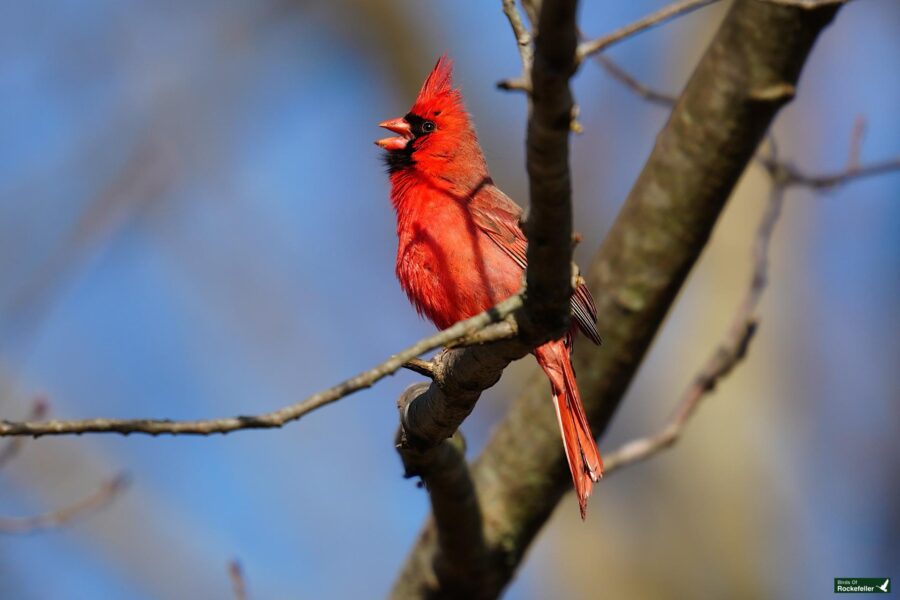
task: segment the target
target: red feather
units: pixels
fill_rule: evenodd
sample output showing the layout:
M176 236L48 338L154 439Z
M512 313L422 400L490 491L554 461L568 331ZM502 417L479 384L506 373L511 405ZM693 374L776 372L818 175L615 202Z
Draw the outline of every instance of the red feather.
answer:
M386 149L391 183L391 199L397 214L398 249L396 271L400 284L418 311L442 329L490 308L519 290L526 265L527 241L520 227L521 208L493 184L460 92L452 86L452 62L445 56L439 59L406 117L381 123L399 136L375 142ZM593 484L602 474L602 461L586 418L572 368L570 353L572 336L579 329L597 344L601 341L596 329L596 309L587 286L579 284L572 299L573 329L564 340L549 343L535 349L536 358L548 378L583 519Z

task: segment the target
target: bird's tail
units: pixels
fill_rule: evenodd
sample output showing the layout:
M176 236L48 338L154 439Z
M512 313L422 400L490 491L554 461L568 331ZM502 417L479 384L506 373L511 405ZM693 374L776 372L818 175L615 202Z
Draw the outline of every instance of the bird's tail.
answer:
M539 364L549 378L568 463L572 476L579 504L582 520L586 515L587 500L591 493L594 482L598 482L603 472L603 465L601 457L587 420L571 363L569 350L563 341L553 341L537 348L534 353Z

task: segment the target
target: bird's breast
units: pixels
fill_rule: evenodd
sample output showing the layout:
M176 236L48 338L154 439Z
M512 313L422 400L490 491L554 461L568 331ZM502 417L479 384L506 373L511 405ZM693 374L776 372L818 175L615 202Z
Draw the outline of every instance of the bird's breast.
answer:
M415 205L398 207L398 250L396 271L402 287L419 312L430 319L440 328L445 328L456 322L484 311L518 291L521 284L522 269L484 233L475 224L463 202L438 194L420 197Z

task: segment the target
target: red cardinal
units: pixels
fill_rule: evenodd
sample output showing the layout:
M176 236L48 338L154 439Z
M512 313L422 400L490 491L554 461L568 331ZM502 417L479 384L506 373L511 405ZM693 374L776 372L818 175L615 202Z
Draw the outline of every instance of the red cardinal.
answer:
M396 271L400 284L420 314L442 329L484 311L519 291L526 262L526 239L519 226L522 209L492 183L473 125L464 107L460 91L453 88L451 60L442 56L424 83L408 114L379 124L398 136L380 139L375 143L387 151L385 158L391 182L391 200L397 214L398 249ZM564 339L547 343L534 349L535 358L549 378L569 466L584 519L587 499L602 474L602 460L587 421L570 360L571 343L576 327L595 343L601 343L596 327L596 310L589 290L581 283L572 298L573 328Z

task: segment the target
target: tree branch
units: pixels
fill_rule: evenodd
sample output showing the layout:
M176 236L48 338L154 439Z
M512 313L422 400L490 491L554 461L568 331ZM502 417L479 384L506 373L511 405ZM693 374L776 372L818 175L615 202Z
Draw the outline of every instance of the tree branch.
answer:
M110 504L128 485L128 477L122 474L105 483L93 494L75 503L52 512L40 515L22 518L0 518L0 534L23 534L58 528L69 524L76 520L98 511Z
M599 53L592 56L596 62L601 65L610 76L624 85L628 88L635 94L649 102L671 108L676 103L677 98L673 95L658 91L644 84L616 64L613 60L602 54Z
M533 60L532 37L522 20L521 16L516 6L515 0L502 0L502 5L503 11L509 22L516 40L517 47L522 65L522 74L519 81L522 90L530 90L531 86L530 78ZM504 82L500 82L499 86L503 88Z
M785 163L778 161L774 151L769 159L760 159L770 176L772 187L765 212L756 233L753 249L753 271L747 291L734 316L726 336L709 357L680 398L675 412L667 424L655 434L631 441L605 456L605 470L607 474L625 466L645 460L675 444L682 434L686 424L702 400L714 390L716 386L745 356L757 328L758 320L755 313L768 282L769 250L775 226L782 211L786 192L790 186L802 186L819 191L825 188L848 183L860 177L876 175L886 172L880 165L892 164L895 171L900 169L900 158L860 167L858 163L859 145L863 130L857 123L851 140L848 167L836 173L821 175L808 175L791 169L785 177ZM827 187L820 182L828 182Z
M404 367L407 361L431 350L462 340L489 325L511 317L523 304L522 296L516 295L500 303L490 310L458 323L438 333L423 339L378 365L326 390L316 393L301 401L272 412L256 415L217 419L182 421L145 419L114 419L58 420L29 422L19 422L0 420L0 436L34 436L91 433L145 434L198 435L223 434L238 430L278 428L324 406L362 389L370 387L378 381Z
M589 56L596 55L614 44L680 16L718 1L719 0L681 0L671 4L632 23L599 38L578 44L576 50L576 66L581 64ZM497 88L508 91L524 91L530 93L531 89L530 67L532 56L528 50L523 50L522 40L528 40L527 33L516 8L513 0L503 0L504 12L509 20L519 45L520 56L523 64L523 73L519 78L502 80L497 83Z
M528 238L527 301L529 315L550 327L554 338L560 338L569 327L569 302L572 295L572 194L569 164L569 138L574 106L569 81L576 69L574 58L578 37L576 19L577 2L573 0L545 0L542 5L531 74L532 92L526 143L526 161L529 178L530 211L523 228Z
M26 440L23 438L14 438L6 443L0 450L0 468L2 468L18 455L22 448ZM47 412L48 405L44 399L39 399L34 402L26 420L31 421L43 419Z
M444 582L448 594L454 597L470 597L480 585L486 553L481 522L481 512L465 458L465 441L458 430L449 438L436 445L418 446L403 438L406 433L402 427L398 433L397 447L400 452L407 477L420 476L427 488L432 507L435 539L427 541L439 548L433 567L439 581ZM406 411L407 405L427 388L427 384L419 383L407 389L397 403L402 416Z
M882 174L900 169L900 157L869 164L864 166L849 166L844 170L834 173L818 175L807 175L789 163L779 162L772 159L760 157L759 159L762 164L770 173L775 181L786 187L799 186L821 191L829 189L856 179Z
M719 0L681 0L666 6L659 10L617 30L598 38L579 44L577 51L577 60L580 64L589 56L601 52L611 46L630 37L675 18L711 4Z
M859 165L860 144L865 128L865 120L859 117L854 124L847 167L843 170L834 173L814 175L805 174L789 162L779 161L773 156L766 157L758 153L754 158L769 172L773 179L787 186L801 186L820 191L841 185L853 179L888 173L900 168L900 157L876 162L863 166ZM607 57L598 53L594 58L606 71L612 77L627 87L636 95L650 102L662 105L670 108L675 105L678 98L650 87L638 80Z
M692 76L587 276L597 303L604 346L598 350L584 345L576 356L576 373L594 433L604 431L677 293L707 241L713 227L732 190L778 110L791 99L802 66L818 34L834 17L836 6L811 11L769 4L758 0L736 0ZM482 597L496 597L511 578L530 543L571 483L552 408L548 404L545 383L534 382L524 391L501 422L471 472L483 513L482 522L491 575L483 579ZM404 597L434 597L434 564L433 525L427 525L403 572Z

